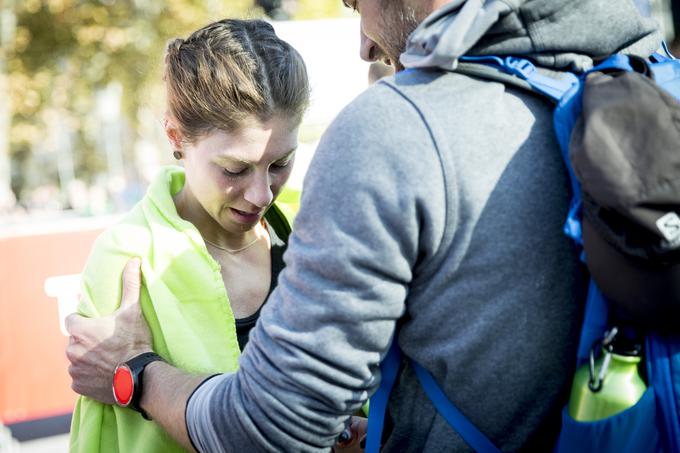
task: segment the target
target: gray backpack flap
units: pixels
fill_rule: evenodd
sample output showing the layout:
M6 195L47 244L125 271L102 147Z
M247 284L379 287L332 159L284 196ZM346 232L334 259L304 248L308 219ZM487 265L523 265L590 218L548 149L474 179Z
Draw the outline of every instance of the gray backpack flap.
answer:
M574 129L570 144L570 157L574 172L581 185L583 204L583 238L587 264L593 279L622 315L643 326L679 329L680 311L680 103L643 72L593 73L585 82L582 113Z

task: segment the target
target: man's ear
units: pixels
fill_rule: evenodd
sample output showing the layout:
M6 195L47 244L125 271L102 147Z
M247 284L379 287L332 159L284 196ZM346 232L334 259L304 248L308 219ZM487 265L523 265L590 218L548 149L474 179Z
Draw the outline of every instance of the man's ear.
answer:
M183 151L183 138L181 132L177 126L175 122L170 116L166 114L163 122L165 131L169 141L172 147L173 151Z

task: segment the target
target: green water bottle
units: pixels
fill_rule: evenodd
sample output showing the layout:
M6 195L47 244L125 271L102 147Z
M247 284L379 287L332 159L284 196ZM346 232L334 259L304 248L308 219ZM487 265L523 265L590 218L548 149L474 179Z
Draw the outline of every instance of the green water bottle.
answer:
M589 363L582 366L576 372L570 396L568 411L570 416L576 421L594 421L603 419L616 414L636 404L642 396L647 387L639 372L639 364L641 360L641 343L635 338L617 336L619 329L615 327L606 333L603 341L591 350ZM602 348L602 356L595 361L595 349Z

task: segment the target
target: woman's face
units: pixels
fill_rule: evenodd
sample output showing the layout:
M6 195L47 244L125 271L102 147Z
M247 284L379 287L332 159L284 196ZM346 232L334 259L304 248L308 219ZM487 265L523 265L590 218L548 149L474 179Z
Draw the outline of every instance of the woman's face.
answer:
M298 125L292 125L284 118L277 116L264 123L252 120L243 125L240 131L232 133L217 130L191 144L185 145L184 162L186 177L184 190L189 190L192 196L209 216L226 231L234 233L246 231L254 227L271 205L290 176L297 146Z

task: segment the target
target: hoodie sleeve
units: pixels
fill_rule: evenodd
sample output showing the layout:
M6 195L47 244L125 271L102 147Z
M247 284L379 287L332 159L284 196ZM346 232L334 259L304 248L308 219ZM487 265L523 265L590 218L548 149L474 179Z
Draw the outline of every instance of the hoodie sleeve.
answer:
M382 83L365 92L339 115L322 139L306 177L301 206L284 260L287 265L246 347L237 373L209 381L195 392L188 404L186 422L192 441L200 451L274 450L299 451L325 450L334 443L348 415L359 409L379 385L379 363L390 344L397 320L403 315L417 264L436 251L446 219L433 208L445 206L444 179L433 138L419 111L392 87Z

